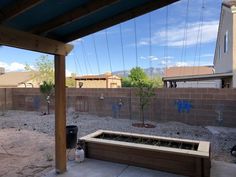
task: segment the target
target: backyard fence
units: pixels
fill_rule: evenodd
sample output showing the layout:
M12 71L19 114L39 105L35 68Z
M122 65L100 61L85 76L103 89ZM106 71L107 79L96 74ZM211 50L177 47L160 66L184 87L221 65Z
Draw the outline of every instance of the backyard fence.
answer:
M178 88L174 89L156 89L155 94L145 111L145 116L146 120L158 122L172 121L176 121L194 125L212 125L236 127L236 89L209 89ZM121 118L137 120L139 119L139 99L137 96L137 90L130 88L108 89L83 89L67 88L67 112L81 112L93 114L100 116L111 116L115 118ZM40 93L39 89L35 88L10 88L4 89L3 87L0 91L0 102L1 110L6 109L34 111L43 112L41 111L46 111L46 103L43 96ZM54 111L54 99L51 102L51 110Z

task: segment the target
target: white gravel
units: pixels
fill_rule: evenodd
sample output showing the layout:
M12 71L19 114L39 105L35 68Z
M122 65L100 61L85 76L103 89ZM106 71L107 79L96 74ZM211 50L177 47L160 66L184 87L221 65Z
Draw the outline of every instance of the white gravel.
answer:
M164 123L152 122L147 122L157 126L154 128L141 128L133 127L131 123L138 122L134 120L120 119L108 117L98 117L98 116L79 113L71 113L67 115L67 125L77 125L79 129L78 133L78 137L82 137L99 129L120 131L146 134L171 137L210 141L212 149L212 158L216 160L220 160L235 163L236 161L236 157L232 157L230 154L230 150L236 143L236 128L214 127L192 126L178 122L168 122ZM54 135L54 114L42 116L36 112L14 111L8 111L5 116L0 116L0 129L8 128L23 129L32 130L40 132L49 134L50 135Z

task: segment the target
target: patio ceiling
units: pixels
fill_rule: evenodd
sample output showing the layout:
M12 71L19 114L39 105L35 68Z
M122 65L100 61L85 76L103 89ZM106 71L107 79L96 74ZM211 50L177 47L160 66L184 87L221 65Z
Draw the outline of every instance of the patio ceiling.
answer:
M0 18L1 26L21 31L27 32L66 43L90 34L117 24L165 6L180 0L0 0Z

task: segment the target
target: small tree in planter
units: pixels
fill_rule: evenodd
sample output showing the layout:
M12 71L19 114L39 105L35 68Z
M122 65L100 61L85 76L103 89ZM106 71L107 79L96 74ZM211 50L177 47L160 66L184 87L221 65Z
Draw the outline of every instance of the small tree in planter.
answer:
M130 72L130 74L128 77L131 87L135 87L138 88L137 96L139 97L140 115L140 120L142 121L141 125L140 123L136 124L132 124L135 126L142 127L154 127L154 126L149 124L145 124L144 113L144 111L146 107L149 103L150 102L150 98L155 95L154 92L153 82L149 80L147 75L146 74L140 67L135 67L137 68L133 68Z
M50 114L50 106L51 96L53 92L54 88L54 86L52 82L49 82L43 81L43 83L44 84L40 85L40 91L44 96L47 103L47 114Z
M137 83L138 92L137 95L139 98L140 114L140 118L142 122L142 127L145 127L150 125L146 125L145 122L144 115L144 111L147 106L150 102L150 98L154 96L155 95L154 91L153 84L152 82L145 82L141 80Z

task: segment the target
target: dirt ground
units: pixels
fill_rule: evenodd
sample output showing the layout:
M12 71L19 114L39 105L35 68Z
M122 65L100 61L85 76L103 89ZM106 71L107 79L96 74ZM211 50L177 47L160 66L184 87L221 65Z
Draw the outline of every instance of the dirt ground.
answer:
M40 176L52 169L54 164L54 155L53 157L54 151L54 142L53 137L46 134L41 133L27 130L23 130L11 128L12 129L4 129L0 130L0 177L35 177Z
M50 170L54 168L54 126L55 121L54 114L43 116L36 112L14 111L8 111L4 116L0 116L0 177L36 177L41 176ZM146 122L157 126L154 128L140 128L131 126L138 120L121 119L108 117L99 117L95 115L76 113L71 113L67 115L67 125L71 124L79 126L78 137L82 137L99 129L119 131L144 134L187 139L210 141L212 153L211 154L212 159L232 163L236 163L236 157L231 156L230 151L233 146L236 145L236 128L218 127L210 126L206 127L200 126L193 126L177 122Z

